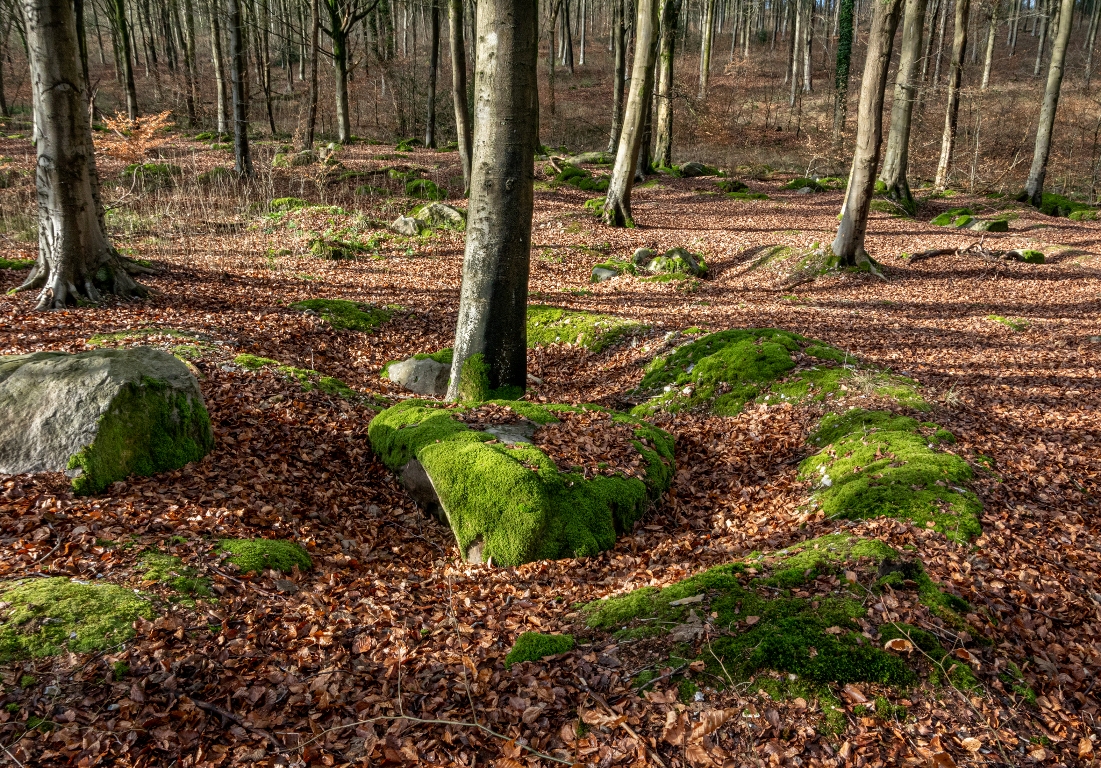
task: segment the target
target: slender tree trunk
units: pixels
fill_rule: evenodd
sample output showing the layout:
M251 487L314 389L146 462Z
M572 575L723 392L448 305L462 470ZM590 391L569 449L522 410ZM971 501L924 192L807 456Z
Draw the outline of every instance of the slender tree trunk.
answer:
M574 72L574 65L573 46L570 11L570 0L565 0L563 5L562 22L563 27L562 46L562 64L572 76Z
M656 162L659 167L667 168L672 166L673 109L672 99L675 45L677 32L677 24L682 0L664 0L661 18L660 46L658 66L657 103L657 135Z
M698 98L702 100L706 97L708 84L713 38L713 31L716 9L716 0L703 0L703 11L701 35L701 45Z
M803 92L808 93L812 92L812 59L811 54L813 33L814 11L815 4L814 0L809 0L806 4L806 16L803 27L804 33L802 46L803 50L804 78L803 76Z
M908 150L913 110L918 84L917 64L922 50L922 40L927 0L906 0L903 19L903 30L900 59L896 78L894 99L892 107L890 129L880 178L886 186L888 196L912 212L915 206L911 191L908 184Z
M251 178L254 174L248 140L248 100L247 65L240 5L238 0L227 0L228 14L232 96L234 125L235 170L240 178Z
M487 400L491 390L507 387L522 391L526 386L526 317L533 205L534 157L538 142L538 4L533 0L480 0L478 5L475 86L475 110L479 117L474 127L472 179L459 310L448 399Z
M134 120L138 117L139 111L133 69L129 27L126 14L125 0L112 0L120 51L119 51L123 66L123 72L126 94L128 119Z
M78 35L72 2L53 0L24 0L27 48L31 72L35 144L37 159L35 175L39 218L39 256L27 279L17 290L39 290L36 310L59 309L82 300L99 301L106 292L126 296L143 295L147 292L130 277L130 270L138 266L121 257L107 239L88 110L88 90L80 66Z
M554 115L556 112L555 97L555 69L557 56L556 45L556 29L557 21L561 8L562 0L552 0L550 23L549 22L548 28L550 35L550 41L548 56L549 73L548 84L549 96L548 103L550 114Z
M874 189L882 136L882 115L887 77L892 53L893 41L901 9L901 0L875 0L860 95L856 144L843 213L836 235L831 247L834 258L840 266L853 266L871 262L864 249L867 220Z
M1038 6L1040 10L1039 25L1039 29L1037 37L1037 52L1033 74L1036 77L1040 76L1047 39L1047 31L1050 13L1050 0L1039 0Z
M425 146L429 148L436 148L436 92L439 62L440 19L439 6L439 0L431 0L429 40L429 70L427 100L427 118L426 123Z
M470 193L472 139L470 119L467 100L467 71L464 37L463 0L449 0L449 39L452 73L452 94L459 155L464 177L464 196Z
M320 15L319 0L309 0L310 12L309 55L309 86L304 145L303 149L312 149L314 143L317 111L319 99L319 79Z
M185 103L190 126L196 125L196 114L195 105L197 93L195 84L196 74L194 16L194 9L192 0L183 0L182 15L180 22L182 26L184 41L183 49L184 53L185 95Z
M998 20L999 1L995 0L989 21L989 25L984 62L983 72L980 90L985 91L989 84Z
M955 142L963 67L966 50L970 0L957 0L956 8L952 60L950 66L948 88L948 99L940 158L938 164L934 186L937 191L942 191L947 187L949 170Z
M1074 0L1062 0L1056 37L1053 45L1046 86L1038 124L1033 161L1025 190L1028 200L1033 206L1040 207L1051 146L1052 135L1060 94L1066 54L1073 20Z
M631 195L639 153L643 138L645 117L651 100L654 68L657 52L658 0L636 0L637 16L635 27L635 49L630 90L625 111L623 129L621 133L604 209L604 220L606 224L618 227L634 227L631 211Z
M625 36L625 21L624 16L625 0L612 0L613 6L612 35L614 65L613 84L612 123L608 147L609 152L614 151L618 144L623 124L623 115L626 65Z
M943 57L944 43L949 4L949 0L942 0L943 9L939 23L937 49L933 77L933 88L939 86L939 78ZM957 3L961 0L956 0Z
M207 6L211 24L211 32L210 37L215 83L217 108L217 130L219 134L227 134L230 109L228 103L228 96L225 84L225 68L222 51L220 16L221 9L217 5L217 0L208 0Z
M653 167L651 150L653 134L653 84L656 78L656 70L650 74L651 89L644 106L644 118L642 130L642 137L635 173L635 183L644 182L647 175L653 173ZM657 30L655 29L654 47L657 47ZM657 68L657 60L655 56L653 67Z
M587 19L589 11L589 0L580 0L579 6L580 20L579 49L579 55L578 62L579 66L585 66L586 62L586 47L587 25Z
M934 31L939 19L938 15L941 11L942 6L946 5L948 0L931 0L931 12L929 18L929 34L925 44L924 54L921 58L921 81L924 83L927 79L929 69L928 66L931 55L933 43L935 39Z
M344 143L350 140L350 118L348 88L347 35L342 29L338 32L335 27L331 38L335 77L335 94L338 141ZM339 20L333 20L339 29Z
M798 91L799 71L799 62L801 50L800 42L802 38L802 33L801 29L802 17L801 5L804 0L789 0L795 5L794 16L794 24L791 51L791 73L789 105L794 108Z
M1084 70L1084 87L1088 90L1092 76L1094 54L1096 35L1101 17L1101 0L1093 0L1093 7L1091 16L1091 20L1086 41L1086 60Z
M835 153L840 149L847 113L847 99L853 39L853 0L840 0L838 16L838 37L835 73L835 103L833 133L833 145Z

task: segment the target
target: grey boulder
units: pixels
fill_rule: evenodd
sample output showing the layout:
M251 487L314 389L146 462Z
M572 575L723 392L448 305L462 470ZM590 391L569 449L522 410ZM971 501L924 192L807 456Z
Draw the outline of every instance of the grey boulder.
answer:
M429 358L418 359L415 357L389 364L386 375L391 381L405 389L417 394L441 397L446 394L450 374L451 366Z
M77 493L98 493L115 481L134 475L146 476L178 468L207 454L214 444L210 421L197 381L182 361L161 349L140 346L126 349L103 349L79 353L44 352L0 358L0 474L13 474L66 471Z
M591 275L590 281L594 283L598 283L606 281L616 277L620 274L618 271L604 267L598 266L593 268Z
M455 229L465 229L466 217L464 212L457 208L443 203L435 202L422 206L414 215L414 219L429 227L447 227Z
M412 217L404 216L400 216L390 224L390 229L399 234L409 236L416 236L420 234L421 224L418 220Z

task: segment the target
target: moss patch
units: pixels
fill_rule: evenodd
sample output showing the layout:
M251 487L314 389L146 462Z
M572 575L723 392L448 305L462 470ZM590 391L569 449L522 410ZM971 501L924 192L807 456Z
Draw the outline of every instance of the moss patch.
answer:
M568 652L574 648L574 639L572 635L553 635L531 632L524 632L517 639L514 645L505 659L506 669L514 664L529 661L537 661L545 657Z
M783 185L783 189L794 190L798 190L809 187L814 192L824 192L829 188L818 181L818 180L806 177L799 177L789 181Z
M175 177L182 175L182 168L174 164L162 163L134 163L126 166L122 174L125 179L130 180L137 179L145 188L154 188L166 186L172 183Z
M979 519L982 507L976 495L965 486L973 475L970 467L959 456L936 449L939 444L950 441L951 435L934 424L919 424L909 419L900 419L884 412L868 412L857 409L841 415L833 414L826 416L810 442L826 446L800 464L801 479L815 481L814 498L829 518L861 519L880 516L903 518L938 531L955 541L965 542L981 533Z
M663 431L629 416L617 415L614 420L631 426L637 439L633 443L646 465L645 480L620 476L598 476L588 480L578 473L560 472L553 461L535 446L524 443L507 444L454 418L455 409L438 407L425 401L408 400L378 414L369 425L369 436L373 450L392 471L399 472L410 460L417 459L429 475L464 557L469 555L471 547L481 544L481 558L502 565L516 565L534 560L593 555L614 545L617 533L626 532L669 487L673 469L673 438ZM554 407L514 401L495 401L536 424L555 422Z
M408 196L422 199L433 200L441 200L447 198L447 190L440 187L433 181L425 179L414 179L406 183L405 187L405 191Z
M640 323L615 316L536 305L530 305L527 309L527 341L529 347L559 343L572 343L594 352L600 352L629 334L643 331L648 327Z
M990 321L998 323L1007 327L1011 330L1017 332L1023 331L1028 329L1030 324L1025 320L1021 319L1009 318L998 315L989 315L986 319Z
M185 339L201 339L203 335L193 332L169 328L137 328L93 335L87 339L86 345L92 347L100 347L107 346L132 339L148 340L149 337L161 337Z
M968 208L955 208L940 214L931 220L931 224L938 226L953 226L960 227L964 226L972 220L972 211Z
M150 604L131 590L111 584L81 584L65 578L44 578L19 582L3 591L0 598L9 605L0 628L0 664L21 659L55 655L66 651L80 653L103 650L133 637L132 623L139 618L152 618L155 612Z
M583 191L600 192L606 192L609 185L609 178L605 176L594 176L588 171L573 164L565 164L561 172L557 173L554 179L555 182L567 184Z
M144 580L165 584L185 597L207 597L211 595L209 580L198 576L195 570L184 565L181 558L156 550L148 550L141 556L140 565Z
M237 566L242 573L262 573L266 568L289 574L297 566L301 572L312 568L312 561L305 549L297 543L287 540L263 539L224 539L219 542L217 552L229 553L227 560Z
M309 310L318 314L335 330L352 330L370 333L391 318L394 310L390 308L382 308L363 303L336 299L310 299L290 304L291 309L304 312Z
M357 392L340 380L323 374L313 369L306 369L282 364L278 361L268 358L247 354L240 354L235 357L234 362L238 365L248 370L255 371L267 366L274 366L283 375L298 381L303 390L308 392L317 389L327 394L338 396L348 399L357 396Z
M25 260L21 259L9 259L0 257L0 269L21 270L29 269L34 266L36 260L30 259Z

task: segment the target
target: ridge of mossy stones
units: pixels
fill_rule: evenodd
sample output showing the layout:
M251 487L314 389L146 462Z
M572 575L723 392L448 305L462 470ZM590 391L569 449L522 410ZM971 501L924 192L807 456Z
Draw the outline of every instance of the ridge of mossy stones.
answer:
M529 305L527 309L527 342L529 347L559 343L576 344L594 353L600 352L629 335L646 330L648 326L633 320L604 314L573 310L541 305Z
M352 330L370 333L391 318L396 308L392 307L378 307L365 303L339 299L323 299L317 298L292 303L289 308L303 312L312 312L320 316L335 330Z
M220 539L216 552L228 554L227 560L236 565L242 574L261 573L268 569L290 574L296 566L301 572L312 568L312 561L306 549L295 542L287 540L257 538L259 539Z
M523 632L517 639L504 661L505 667L508 668L517 663L540 660L548 656L556 655L569 652L574 648L574 639L572 635L565 634L561 635L530 632Z

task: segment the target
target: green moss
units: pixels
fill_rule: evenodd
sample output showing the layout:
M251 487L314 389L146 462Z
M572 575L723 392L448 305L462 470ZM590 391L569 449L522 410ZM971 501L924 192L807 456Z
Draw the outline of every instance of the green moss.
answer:
M558 343L574 343L594 353L600 352L628 335L645 330L647 326L637 322L614 316L538 305L529 305L527 309L527 341L529 347Z
M146 476L181 467L206 455L213 447L214 441L208 412L201 400L194 400L180 392L170 396L165 383L144 377L140 383L127 385L119 391L110 408L100 419L95 440L68 459L67 470L80 470L72 481L73 491L80 495L98 493L114 482L133 475Z
M1080 210L1073 211L1069 214L1068 219L1076 221L1093 221L1098 219L1098 211L1095 209Z
M900 218L912 218L912 213L903 205L890 200L883 199L881 200L873 200L870 204L870 210L883 213Z
M989 315L986 319L1003 325L1016 332L1027 330L1030 325L1028 321L1021 319L1008 318L1000 315Z
M361 244L356 242L322 237L315 237L310 240L308 247L311 254L319 258L333 261L350 259L367 249Z
M749 191L749 186L745 183L736 179L721 179L715 182L717 187L721 192L728 193L744 193Z
M489 365L484 361L484 356L480 353L471 356L462 362L458 391L460 399L467 402L483 402L492 398L492 391L489 380Z
M614 545L617 533L626 532L669 487L673 469L673 438L663 431L625 415L616 415L614 420L632 426L646 469L645 480L620 476L599 476L588 480L577 474L560 472L552 460L532 445L495 442L491 434L473 430L453 417L452 410L432 407L423 401L408 400L377 415L370 424L369 434L373 450L392 471L400 471L411 459L417 459L429 474L464 556L477 541L483 545L482 558L501 565L515 565L534 560L593 555ZM545 407L533 403L494 401L539 424L556 420L554 412L567 406Z
M783 185L783 189L796 190L809 187L815 192L822 192L827 190L826 186L822 184L817 180L806 177L798 177L790 181Z
M531 661L537 661L545 657L570 652L574 647L574 639L572 635L554 635L531 632L524 632L519 636L506 658L504 663L507 668L517 663Z
M288 365L284 365L275 360L248 354L240 354L233 359L236 364L248 370L255 371L266 366L276 366L278 371L285 376L297 380L303 390L309 392L316 388L327 394L338 396L348 399L358 396L357 392L340 380L330 376L324 375L314 369L306 369Z
M1073 214L1080 212L1092 212L1096 210L1087 205L1053 193L1042 193L1042 200L1039 210L1046 215L1056 217L1069 217ZM1026 193L1021 193L1016 200L1023 202L1031 202Z
M217 552L229 553L228 561L238 566L242 573L262 573L266 568L289 574L297 566L301 572L312 568L312 561L305 549L297 543L287 540L265 539L224 539L219 542Z
M598 217L602 216L606 200L606 197L594 197L586 201L582 206L585 211L593 215Z
M827 443L825 448L800 463L800 478L815 481L814 498L828 517L854 519L884 516L907 519L918 525L931 527L953 540L964 542L981 533L979 518L982 507L976 495L965 487L972 476L971 468L958 456L936 450L935 442L906 420L899 420L889 414L851 411L843 416L828 416L811 439L816 444Z
M25 260L21 259L9 259L0 257L0 269L22 270L29 269L34 266L36 260L30 259Z
M413 355L413 359L418 360L430 359L446 365L451 365L453 358L453 350L450 348L446 348L433 353L418 353ZM384 378L388 376L388 372L391 365L397 362L403 362L398 360L394 360L386 363L380 371L380 376Z
M372 333L379 326L391 319L394 309L377 307L364 303L335 299L310 299L290 304L290 308L299 311L312 311L317 313L335 330L351 330Z
M1033 264L1044 264L1046 260L1043 252L1037 250L1025 249L1019 251L1022 262Z
M175 177L183 173L182 168L173 164L163 163L133 163L126 166L122 174L125 179L131 180L135 178L147 188L166 186L172 182Z
M269 365L279 365L279 362L273 359L247 354L238 354L234 360L235 364L252 371L258 370L263 367Z
M945 212L932 219L930 223L939 226L964 226L956 222L963 217L967 217L965 224L970 221L973 212L968 208L956 208Z
M107 333L95 334L87 339L86 345L90 347L100 347L114 344L131 339L142 339L148 337L162 337L188 339L199 339L200 335L193 332L169 328L162 328L146 327L144 328L136 328Z
M440 187L433 181L425 179L414 179L406 183L405 187L405 191L408 196L424 199L433 200L441 200L447 197L447 190Z
M42 578L18 582L4 590L0 597L9 606L0 629L0 664L15 660L53 655L65 652L84 653L106 649L133 637L132 623L139 618L152 618L155 612L149 603L131 590L111 584L81 584L65 578Z
M599 268L613 271L620 275L626 274L635 275L639 272L636 265L631 262L613 258L611 258L593 265L593 270ZM591 276L591 282L597 282L596 276Z
M207 597L211 595L209 580L198 576L195 570L184 565L182 559L156 550L148 550L141 556L140 565L145 580L163 583L186 597Z

